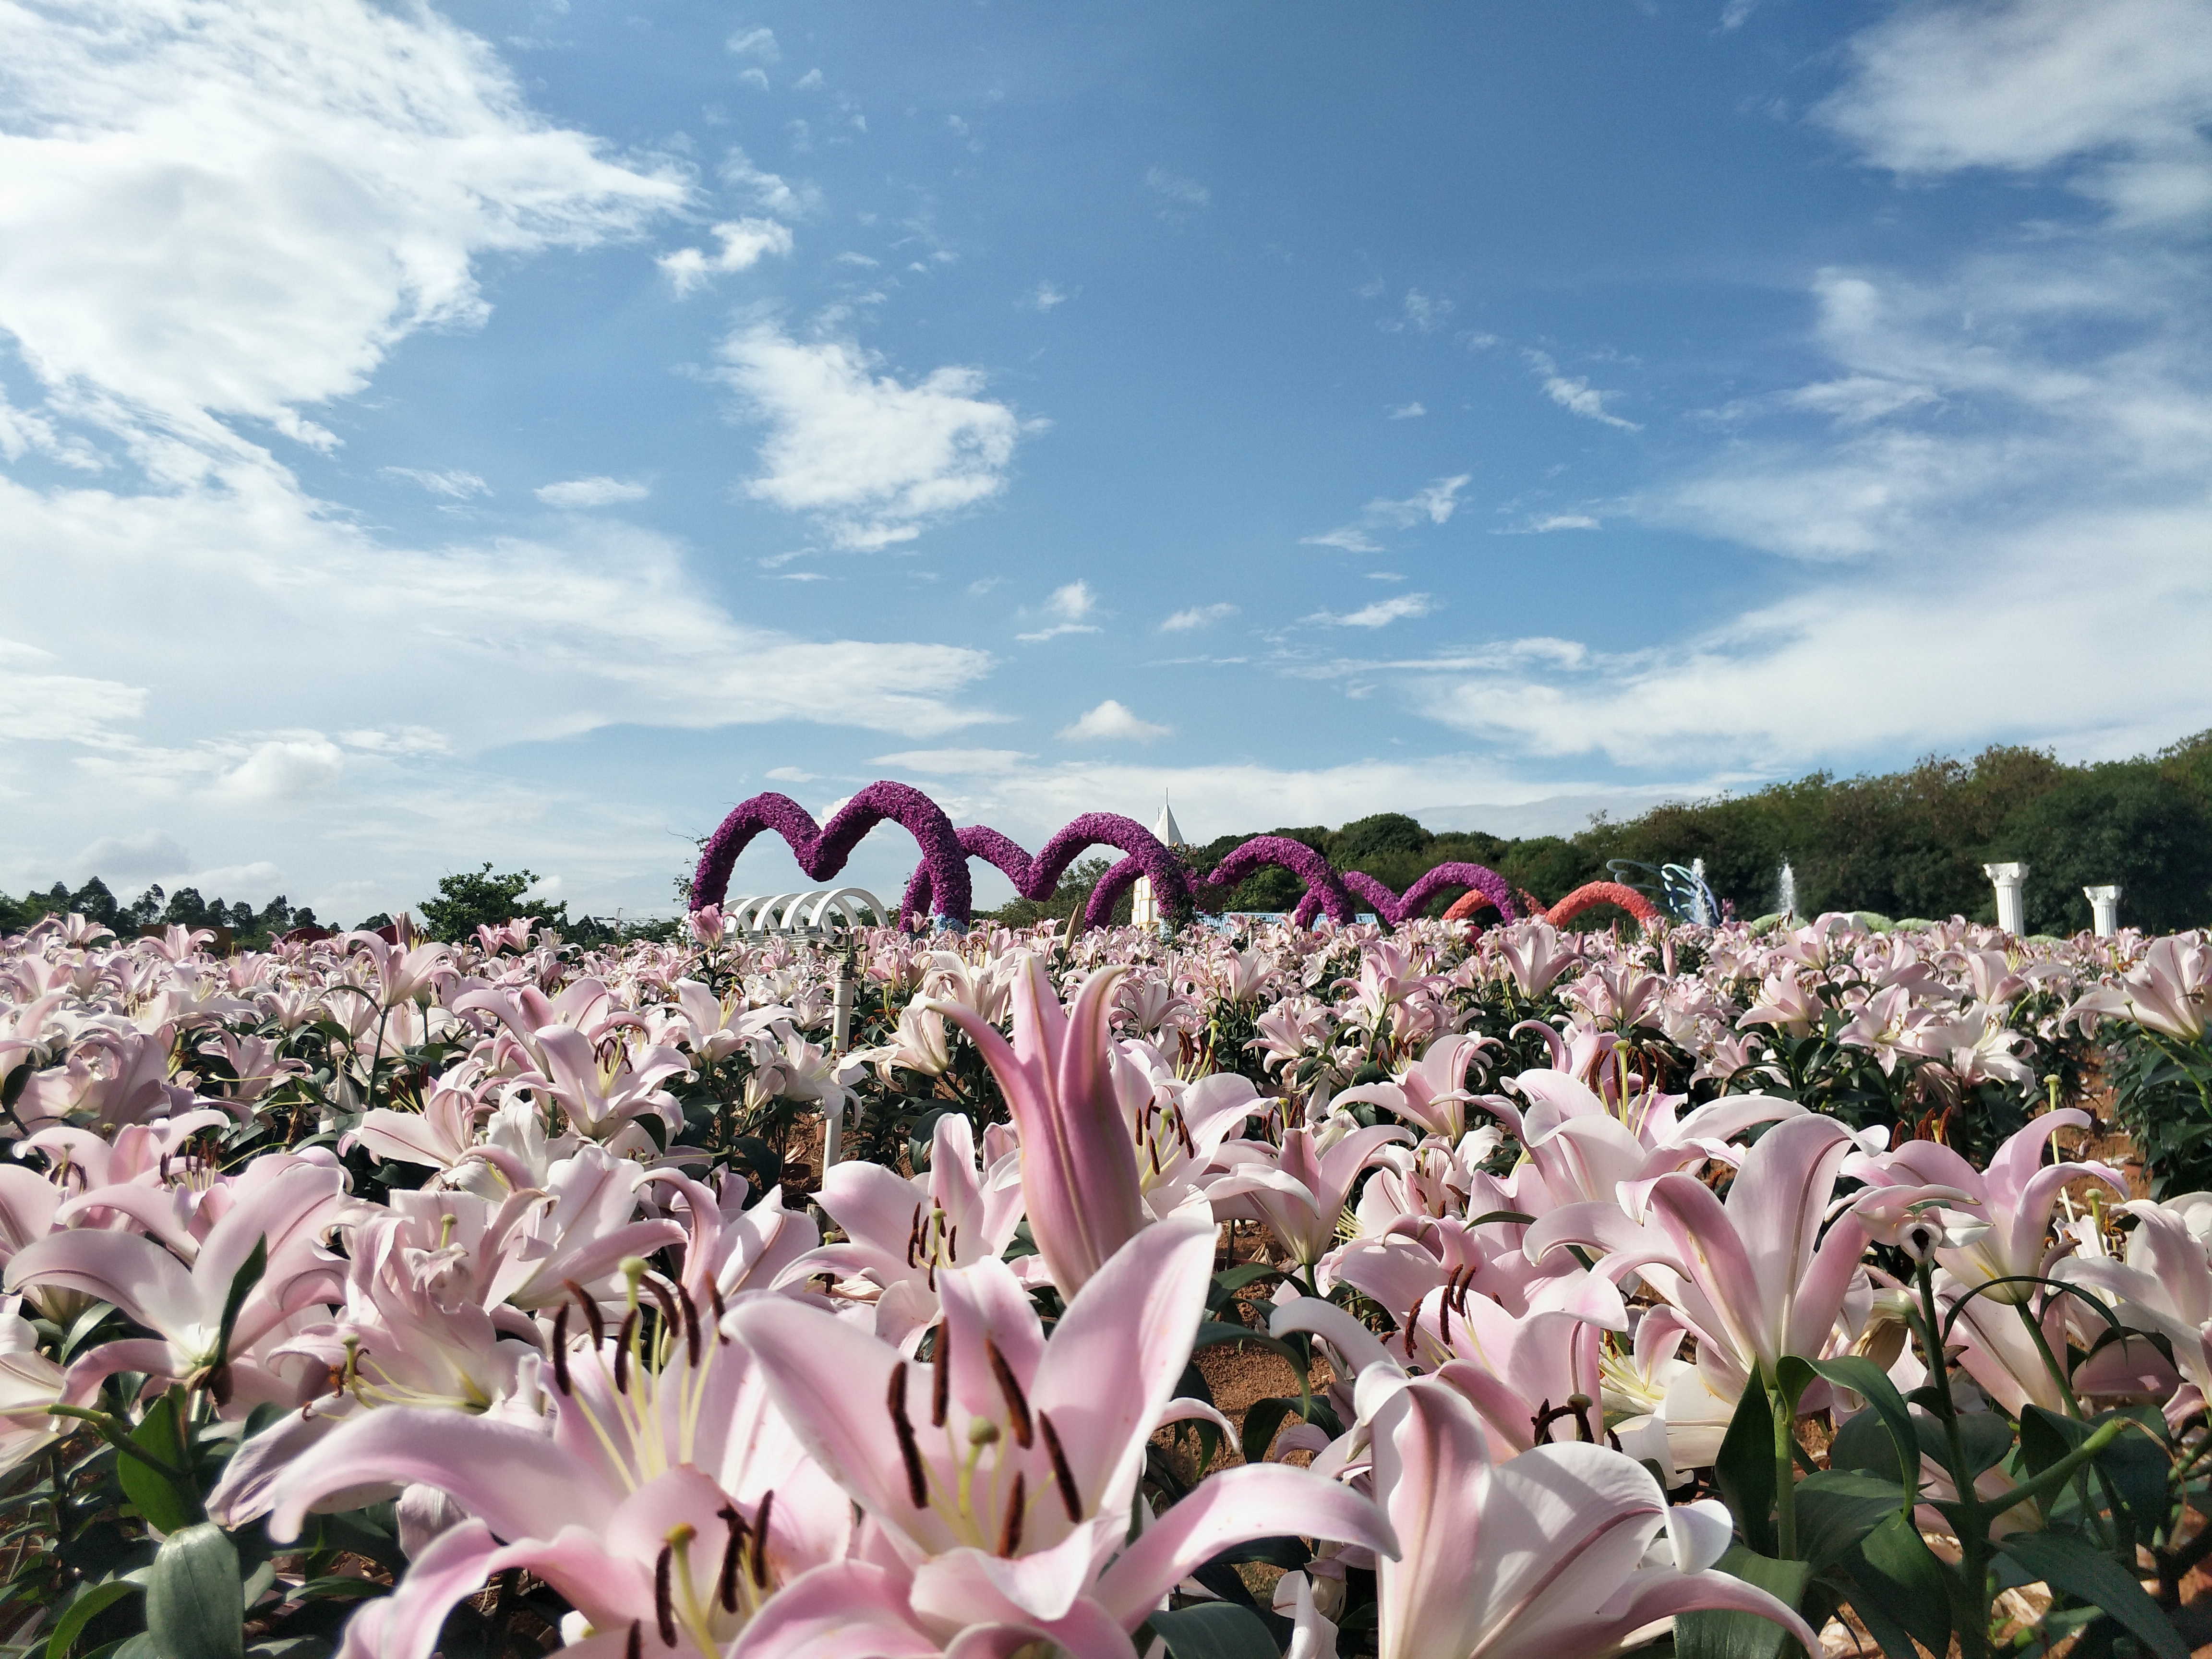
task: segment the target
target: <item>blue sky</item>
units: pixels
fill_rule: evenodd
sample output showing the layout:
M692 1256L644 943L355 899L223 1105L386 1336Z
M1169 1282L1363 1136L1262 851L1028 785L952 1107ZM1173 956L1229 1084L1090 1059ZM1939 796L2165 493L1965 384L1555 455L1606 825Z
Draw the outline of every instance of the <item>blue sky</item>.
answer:
M0 888L94 873L356 915L419 898L449 869L526 864L583 909L664 908L690 842L745 794L779 787L821 811L873 776L901 776L1034 845L1079 810L1153 814L1164 788L1192 836L1399 810L1510 832L1574 827L1590 810L2021 740L2077 758L2135 752L2212 725L2212 386L2203 339L2212 198L2212 3L1808 4L1800 0L1449 7L572 4L0 3ZM852 874L892 889L911 859L888 830L866 844ZM794 884L788 856L764 847L739 866L740 889Z

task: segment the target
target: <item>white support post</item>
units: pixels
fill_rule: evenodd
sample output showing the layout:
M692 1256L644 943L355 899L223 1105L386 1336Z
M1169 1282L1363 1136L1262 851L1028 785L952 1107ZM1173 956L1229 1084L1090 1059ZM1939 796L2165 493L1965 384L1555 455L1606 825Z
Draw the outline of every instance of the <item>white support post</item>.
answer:
M851 1019L855 994L854 963L850 948L838 956L834 993L831 1052L833 1058L842 1058L849 1048ZM839 1160L845 1104L844 1096L838 1094L825 1111L823 1170L825 1175Z
M2083 892L2093 906L2094 934L2099 937L2112 937L2118 931L2117 911L2123 888L2118 884L2084 887Z
M2009 933L2019 935L2025 933L2024 885L2030 866L2020 861L1984 866L1985 876L1992 882L1995 890L1998 926Z

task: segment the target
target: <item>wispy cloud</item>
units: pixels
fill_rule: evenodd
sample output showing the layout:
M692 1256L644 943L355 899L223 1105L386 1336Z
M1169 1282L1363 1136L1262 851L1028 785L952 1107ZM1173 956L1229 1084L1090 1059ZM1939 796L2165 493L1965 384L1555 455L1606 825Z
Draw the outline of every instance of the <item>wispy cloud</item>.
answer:
M1035 288L1025 293L1017 304L1021 307L1047 313L1073 297L1072 291L1064 290L1048 279L1038 283Z
M773 30L765 27L734 32L726 41L726 49L735 55L754 57L769 63L780 62L781 54Z
M1459 495L1471 481L1472 474L1461 474L1438 479L1406 499L1377 498L1368 502L1357 522L1301 539L1301 544L1328 546L1355 553L1373 553L1382 550L1371 533L1381 529L1408 529L1425 521L1439 526L1449 521L1456 509Z
M750 217L714 225L710 229L720 245L712 254L696 247L686 247L659 256L655 263L681 298L705 285L713 276L746 270L767 254L788 255L794 245L791 228L772 219Z
M1426 295L1417 289L1409 289L1404 296L1397 315L1382 319L1378 325L1387 331L1402 331L1408 329L1422 333L1433 333L1447 324L1456 308L1454 302L1445 298Z
M1204 209L1211 204L1211 192L1207 187L1195 180L1176 174L1156 166L1148 170L1144 181L1148 187L1176 207L1188 210Z
M1423 417L1427 412L1424 404L1417 400L1390 407L1387 412L1387 418L1395 421Z
M646 499L652 492L647 484L602 476L593 476L544 485L533 491L538 501L561 509L584 509Z
M1381 600L1346 613L1316 612L1304 619L1306 623L1325 626L1379 629L1399 620L1422 617L1431 613L1437 606L1431 594L1417 592Z
M1572 530L1595 530L1601 527L1600 520L1589 515L1580 514L1559 514L1539 518L1529 523L1526 527L1530 533L1547 533Z
M432 471L396 466L384 466L378 471L383 476L410 482L431 494L462 501L477 495L489 495L492 492L483 478L474 473L464 471Z
M1620 393L1593 389L1585 377L1571 377L1561 373L1552 357L1540 350L1530 349L1525 355L1539 377L1544 394L1556 404L1577 416L1625 430L1634 431L1642 429L1639 424L1610 413L1605 406L1605 400Z
M1188 608L1171 614L1158 625L1161 632L1178 632L1199 629L1237 614L1239 608L1235 605L1224 602Z
M874 757L869 764L930 775L996 775L1014 772L1036 757L1031 753L1007 749L968 748L941 748L903 750Z
M1059 619L1042 629L1016 635L1023 642L1041 642L1071 634L1096 634L1102 629L1086 620L1098 611L1097 598L1087 581L1079 580L1054 590L1041 608L1046 616Z
M1061 740L1073 742L1131 742L1147 744L1172 734L1172 728L1142 720L1118 700L1108 699L1097 705L1056 734Z

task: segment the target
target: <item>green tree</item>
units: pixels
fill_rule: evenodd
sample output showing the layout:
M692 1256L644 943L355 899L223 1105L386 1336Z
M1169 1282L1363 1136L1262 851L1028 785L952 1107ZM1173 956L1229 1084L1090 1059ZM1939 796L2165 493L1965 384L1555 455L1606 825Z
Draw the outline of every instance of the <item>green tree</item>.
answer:
M498 927L526 913L524 897L540 878L528 869L495 874L493 862L487 860L476 871L448 875L440 878L438 896L422 901L416 908L428 934L441 941L457 944L473 939L479 926ZM565 902L531 904L526 911L555 930L567 935L570 927Z

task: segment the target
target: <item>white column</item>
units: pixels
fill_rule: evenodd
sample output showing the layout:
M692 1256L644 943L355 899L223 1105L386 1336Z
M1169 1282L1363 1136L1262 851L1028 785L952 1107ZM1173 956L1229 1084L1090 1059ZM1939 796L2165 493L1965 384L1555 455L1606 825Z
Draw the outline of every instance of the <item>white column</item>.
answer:
M2085 887L2082 890L2092 904L2094 914L2094 931L2098 937L2112 937L2118 932L2117 915L2118 904L2123 890L2118 884Z
M849 950L836 958L830 1051L832 1060L842 1058L850 1046L850 1026L856 988L854 959ZM823 1167L824 1174L839 1161L845 1105L842 1094L830 1103L825 1112Z
M1147 929L1156 927L1159 920L1158 907L1148 878L1141 876L1133 883L1132 902L1132 926Z
M2015 936L2025 933L2023 890L2029 866L2021 862L1984 865L1984 873L1995 887L1998 926Z

